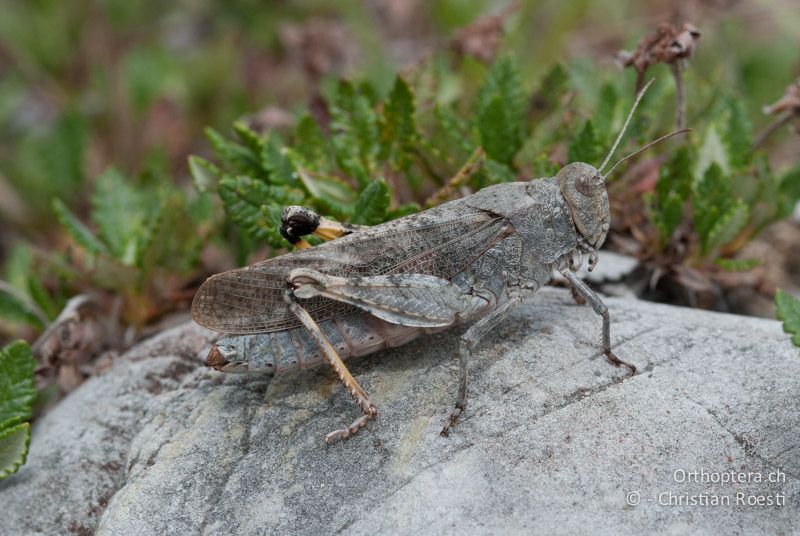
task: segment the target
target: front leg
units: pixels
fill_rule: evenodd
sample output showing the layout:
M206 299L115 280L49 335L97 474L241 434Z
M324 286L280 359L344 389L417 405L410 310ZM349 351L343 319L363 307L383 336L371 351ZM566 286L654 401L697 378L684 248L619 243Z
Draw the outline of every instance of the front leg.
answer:
M624 366L630 369L632 375L637 372L635 366L618 358L613 352L611 348L610 335L610 317L607 306L603 302L600 297L569 269L565 269L561 273L570 283L573 289L577 292L591 304L595 312L602 317L603 321L602 330L602 349L609 362L616 366Z

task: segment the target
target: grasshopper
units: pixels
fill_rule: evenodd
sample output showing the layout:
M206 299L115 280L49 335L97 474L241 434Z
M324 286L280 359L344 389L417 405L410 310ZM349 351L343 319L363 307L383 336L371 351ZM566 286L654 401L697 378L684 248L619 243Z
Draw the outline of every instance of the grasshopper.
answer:
M287 207L283 212L281 232L298 250L242 268L214 275L199 288L192 305L193 318L198 324L226 334L210 351L206 364L224 372L260 371L275 374L328 362L354 399L363 414L347 427L325 435L326 443L355 434L377 415L376 407L345 366L344 359L403 344L424 333L442 330L458 324L472 323L462 336L458 353L458 387L455 405L441 432L445 436L467 407L467 363L478 342L505 318L513 308L550 281L553 270L562 273L575 293L584 298L602 318L602 350L611 365L626 367L635 375L635 366L617 357L611 347L609 310L600 297L575 275L586 253L591 270L611 225L605 178L625 160L680 131L659 138L617 162L604 177L601 172L614 153L647 87L640 91L611 150L599 169L585 163L568 163L554 177L489 186L476 193L372 228L335 223L303 207ZM329 241L312 248L302 237L312 233Z

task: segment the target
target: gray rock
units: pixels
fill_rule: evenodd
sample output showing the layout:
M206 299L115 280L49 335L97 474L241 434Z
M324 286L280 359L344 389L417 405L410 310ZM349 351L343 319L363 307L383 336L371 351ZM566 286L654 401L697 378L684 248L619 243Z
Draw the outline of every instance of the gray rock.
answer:
M546 289L518 311L481 346L471 366L471 399L465 416L448 439L438 435L454 397L456 364L453 358L458 333L435 334L403 347L350 362L351 369L379 408L379 417L357 436L327 447L323 435L357 417L357 408L325 369L281 377L227 376L199 365L212 334L191 325L176 328L130 351L106 374L88 381L36 425L28 464L15 476L0 484L0 533L5 534L279 534L442 534L449 533L494 534L789 533L800 531L800 356L776 322L616 299L609 300L617 354L641 368L634 378L607 364L598 350L600 321L589 308L572 305L567 291ZM729 506L661 505L703 494L729 497ZM786 505L737 505L737 493L743 498L778 495ZM732 472L748 482L709 482ZM755 482L771 475L780 482Z

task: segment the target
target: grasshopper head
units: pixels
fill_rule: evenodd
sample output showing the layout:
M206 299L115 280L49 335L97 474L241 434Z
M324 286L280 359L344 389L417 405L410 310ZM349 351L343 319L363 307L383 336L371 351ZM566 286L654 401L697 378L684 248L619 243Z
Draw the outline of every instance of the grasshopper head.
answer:
M570 209L572 218L577 229L583 237L587 245L592 249L597 250L604 242L610 226L610 214L608 197L603 176L595 167L584 163L571 163L560 170L556 176L560 190Z

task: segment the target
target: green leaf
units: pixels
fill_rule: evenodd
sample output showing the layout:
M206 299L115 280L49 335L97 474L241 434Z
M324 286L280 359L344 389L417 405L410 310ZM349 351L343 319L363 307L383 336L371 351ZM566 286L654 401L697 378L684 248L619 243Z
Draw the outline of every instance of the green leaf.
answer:
M4 279L14 287L21 290L26 288L28 278L32 271L33 261L33 256L30 245L22 241L18 241L13 245L8 253L4 268Z
M570 142L568 150L568 158L569 162L582 162L599 166L599 161L602 157L602 148L593 124L591 119L588 118L583 128L577 136Z
M647 197L647 207L650 218L658 230L662 244L667 243L684 217L685 206L688 200L691 190L691 178L692 158L690 152L686 147L683 147L670 156L666 163L661 166L654 194Z
M40 329L46 326L46 317L29 298L16 288L7 283L0 281L0 318L10 322L26 324Z
M86 117L79 112L69 111L62 115L45 135L33 134L22 139L19 146L12 151L17 169L7 175L8 180L13 181L28 205L42 212L49 211L52 197L57 197L72 201L81 190L85 179L84 170L85 152L87 133ZM35 129L27 129L36 132L47 127L40 123Z
M742 202L738 202L722 213L711 229L703 245L704 252L712 251L723 246L735 238L747 223L749 216L749 207Z
M98 240L96 236L75 216L72 213L60 199L54 198L52 203L54 211L60 223L78 245L84 248L88 252L96 255L109 253L104 244Z
M535 158L532 163L533 172L532 177L535 178L543 178L554 177L558 170L557 164L551 160L548 154L544 153L540 153Z
M469 134L469 129L464 119L460 116L450 107L437 104L433 110L433 114L436 126L438 130L444 136L436 142L436 146L446 146L445 142L460 149L464 153L469 154L473 152L475 148Z
M728 105L728 116L726 128L724 136L724 141L730 160L730 164L733 169L740 169L745 167L749 164L752 154L751 148L753 141L753 128L743 102L730 97Z
M408 203L400 206L390 211L385 221L389 221L419 212L421 207L415 203Z
M402 77L397 76L392 90L384 107L381 124L381 160L389 159L395 169L405 169L412 163L412 154L418 142L419 136L415 120L416 106L414 93L406 81Z
M14 421L9 421L9 423L4 423L5 428L0 428L0 480L4 479L17 472L20 467L25 463L27 457L30 441L30 424L26 422L19 423L15 425L8 424Z
M592 118L601 139L605 142L610 141L614 136L613 127L619 100L617 92L614 86L606 82L601 88L596 108Z
M527 115L527 106L523 90L519 64L509 56L495 62L478 94L476 106L477 124L482 145L488 157L510 166L515 155L519 150L526 135Z
M32 406L36 398L36 391L34 377L34 372L36 364L28 344L23 341L14 341L0 350L0 424L12 419L17 419L21 421L30 420L32 413Z
M516 181L516 176L512 169L511 169L506 165L488 158L483 164L486 176L491 184L495 184L503 182L511 182Z
M264 178L265 173L261 165L260 157L259 153L237 143L227 140L215 130L209 127L205 129L205 133L217 158L226 166L230 166L234 168L236 172Z
M326 140L316 120L310 114L305 114L298 123L295 132L295 149L304 159L312 170L321 170L326 169L330 166L329 157L329 153Z
M237 136L252 153L256 155L260 153L265 141L264 138L254 131L243 121L236 121L233 125L233 129Z
M723 175L729 175L731 167L729 154L721 138L715 125L711 124L707 130L698 154L695 171L695 177L700 178L707 172L712 165L716 164Z
M713 162L700 181L695 184L693 195L694 219L695 229L700 239L702 255L713 251L731 241L744 227L748 222L750 211L747 205L733 196L730 178L724 175L718 164Z
M220 169L201 157L192 155L188 159L190 171L193 178L194 184L198 191L205 192L216 187L221 173Z
M32 272L28 278L28 292L33 301L40 309L49 321L55 320L60 311L60 309L48 292L39 278Z
M391 194L388 186L382 177L370 183L360 194L353 212L352 223L362 225L375 225L386 221L391 199Z
M298 178L297 167L310 167L310 165L298 151L288 148L279 146L278 141L271 137L267 142L262 149L261 156L263 168L267 173L268 182L272 184L291 186L297 186Z
M355 178L362 187L368 184L370 176L376 166L376 159L380 149L379 142L378 117L368 97L358 92L353 84L345 79L338 84L333 101L330 106L331 120L330 128L332 144L336 160L341 170L349 176Z
M567 91L567 83L569 80L569 76L567 72L561 64L555 64L547 73L543 78L538 90L534 94L532 101L534 114L540 115L551 111L556 108L560 100Z
M285 242L277 231L280 224L280 212L285 205L303 204L305 198L303 192L297 189L280 185L269 185L260 180L243 175L234 177L226 176L220 180L218 191L228 217L250 237L257 242L265 243L277 248L285 246ZM273 217L277 206L278 217Z
M99 236L113 256L127 266L138 266L149 243L153 238L160 222L162 202L158 193L143 186L136 187L122 176L116 169L110 168L99 177L91 201L93 209L91 217L98 229Z
M717 258L714 262L716 265L725 270L735 272L744 272L749 271L764 263L762 260L757 258L741 259Z
M779 186L779 204L780 208L778 212L778 217L781 218L787 217L792 214L797 203L800 202L800 164L791 169L780 179Z
M778 288L775 296L776 312L777 319L783 321L783 331L792 335L792 343L796 346L800 347L800 301L788 293Z
M355 202L356 198L355 192L350 185L334 176L317 173L307 169L300 167L298 171L299 178L303 185L312 197L322 200L330 200L344 204L350 204Z

